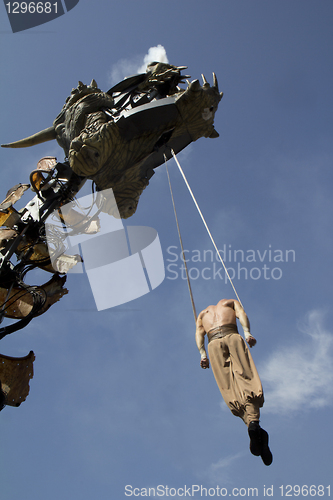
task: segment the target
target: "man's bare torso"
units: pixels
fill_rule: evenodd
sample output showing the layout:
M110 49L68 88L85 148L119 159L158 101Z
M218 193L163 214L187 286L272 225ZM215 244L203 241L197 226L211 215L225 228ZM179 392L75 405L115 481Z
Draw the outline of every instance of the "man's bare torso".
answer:
M237 324L236 318L236 314L234 308L234 300L230 299L224 299L219 301L217 305L211 305L207 307L202 316L202 325L204 329L207 333L214 328L228 324Z

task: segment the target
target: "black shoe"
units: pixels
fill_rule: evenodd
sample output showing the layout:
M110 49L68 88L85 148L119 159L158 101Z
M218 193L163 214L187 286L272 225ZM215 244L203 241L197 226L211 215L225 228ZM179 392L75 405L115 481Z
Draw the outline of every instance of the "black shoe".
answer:
M261 452L261 429L259 423L255 421L252 421L249 425L248 429L248 433L250 438L250 450L252 454L256 456L260 456Z
M267 466L271 465L272 461L273 461L273 457L268 445L269 439L268 433L263 429L259 429L261 430L261 451L260 455L264 464Z
M267 466L271 465L273 459L272 454L269 448L268 444L269 438L268 434L265 430L260 427L259 422L254 421L249 424L248 432L250 439L250 450L253 455L257 456L261 456L263 463Z

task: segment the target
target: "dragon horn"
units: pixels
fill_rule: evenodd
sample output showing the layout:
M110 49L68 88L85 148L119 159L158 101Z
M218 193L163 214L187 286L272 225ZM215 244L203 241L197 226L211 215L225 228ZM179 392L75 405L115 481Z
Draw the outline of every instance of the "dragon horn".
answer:
M199 81L199 80L195 79L197 80L194 80L190 83L189 90L194 91L199 91L201 88Z
M217 78L215 73L213 71L213 88L214 86L217 90L218 91L219 91Z
M219 137L219 133L215 130L215 127L212 132L209 136L209 138L217 138Z
M210 86L207 80L203 74L201 75L203 82L204 86Z
M3 147L12 148L20 148L33 146L45 142L56 139L56 134L54 126L52 126L31 136L21 140L12 143L0 145Z

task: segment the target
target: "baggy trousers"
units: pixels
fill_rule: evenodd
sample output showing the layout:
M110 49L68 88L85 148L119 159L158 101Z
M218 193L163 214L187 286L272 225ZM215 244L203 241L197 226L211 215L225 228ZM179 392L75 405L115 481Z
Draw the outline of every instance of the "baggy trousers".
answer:
M208 352L213 373L223 398L226 403L233 414L241 418L247 426L253 421L259 421L260 416L260 412L259 408L263 406L264 400L262 385L255 365L246 343L239 333L232 333L221 337L212 339L208 345Z

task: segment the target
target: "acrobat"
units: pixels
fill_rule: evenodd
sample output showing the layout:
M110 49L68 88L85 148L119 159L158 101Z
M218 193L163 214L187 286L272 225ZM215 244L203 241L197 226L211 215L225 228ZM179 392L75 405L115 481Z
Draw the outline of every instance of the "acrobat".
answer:
M243 328L245 338L249 346L253 347L256 343L256 339L251 335L249 319L239 301L230 299L222 299L215 305L210 305L198 315L196 325L196 343L201 356L200 366L204 369L209 368L209 359L211 364L214 376L223 398L233 414L241 418L247 426L250 439L250 450L253 455L261 457L265 465L269 466L272 462L273 458L268 445L269 437L267 432L259 426L260 410L264 403L264 396L261 381L249 350L244 340L239 333L237 327L237 317ZM205 347L205 337L206 333L208 338L208 359Z

